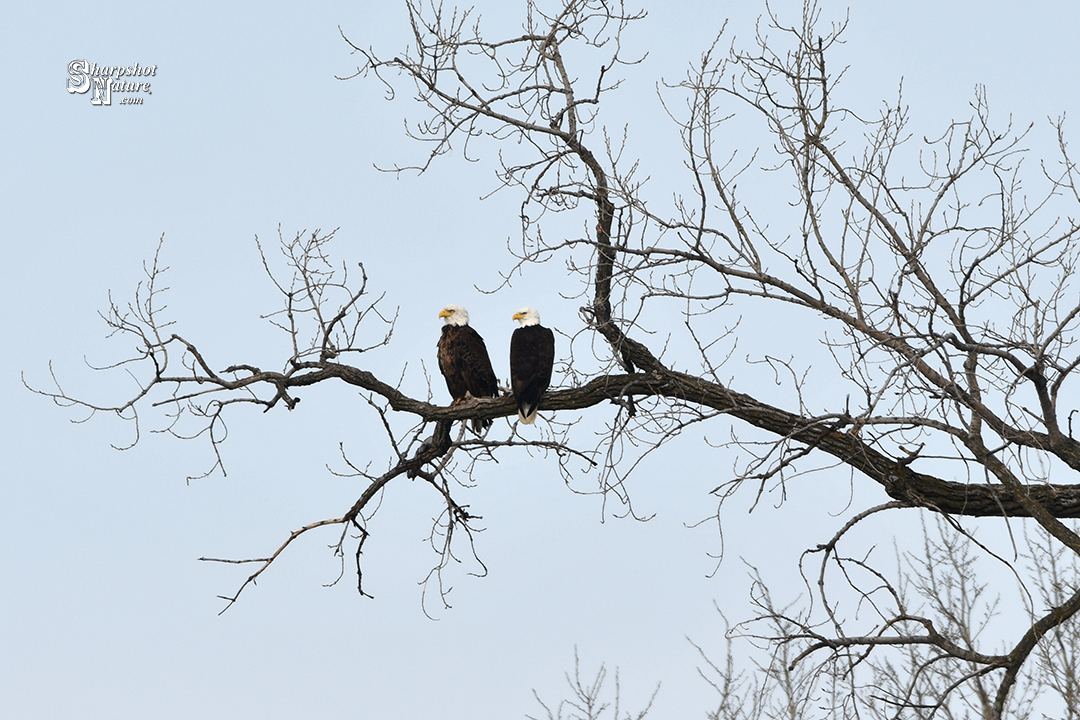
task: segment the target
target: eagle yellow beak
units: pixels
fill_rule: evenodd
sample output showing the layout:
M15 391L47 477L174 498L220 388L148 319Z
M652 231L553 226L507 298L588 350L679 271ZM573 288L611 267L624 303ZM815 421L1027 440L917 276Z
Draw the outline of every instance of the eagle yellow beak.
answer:
M524 317L523 313L519 312L517 312L512 316L512 320L520 320Z
M444 309L443 310L439 312L438 317L442 318L449 317L452 313L450 310Z

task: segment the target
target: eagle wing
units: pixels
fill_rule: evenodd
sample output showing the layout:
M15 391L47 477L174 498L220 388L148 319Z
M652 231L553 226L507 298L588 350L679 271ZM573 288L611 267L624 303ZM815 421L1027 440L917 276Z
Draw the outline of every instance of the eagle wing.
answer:
M520 415L526 423L531 423L541 399L550 384L554 359L554 335L550 329L537 325L518 328L512 335L510 356L512 389L518 405Z

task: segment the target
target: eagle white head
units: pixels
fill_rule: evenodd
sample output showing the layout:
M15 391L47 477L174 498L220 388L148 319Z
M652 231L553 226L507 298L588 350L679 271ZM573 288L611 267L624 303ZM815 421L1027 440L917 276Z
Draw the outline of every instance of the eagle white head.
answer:
M450 325L464 326L469 324L469 315L465 308L453 304L449 304L439 313L439 317L444 319L445 324Z
M523 327L534 325L539 325L540 321L539 313L534 308L527 307L520 310L514 314L512 319L519 321L520 326Z

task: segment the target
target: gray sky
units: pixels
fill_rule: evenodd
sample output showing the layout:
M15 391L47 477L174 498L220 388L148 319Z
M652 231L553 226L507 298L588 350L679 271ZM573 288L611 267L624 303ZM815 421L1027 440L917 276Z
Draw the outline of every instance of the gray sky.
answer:
M575 302L557 297L558 268L543 268L492 296L474 290L495 288L517 225L517 197L479 198L495 187L491 164L444 157L425 177L386 175L372 167L422 159L423 148L404 140L401 120L417 113L407 91L388 104L374 81L338 81L358 64L338 33L393 54L407 38L403 10L389 3L186 3L164 11L133 3L9 3L0 13L0 52L9 90L0 112L0 194L5 350L0 383L4 472L0 493L0 693L6 716L22 718L225 717L509 718L539 711L530 691L557 703L577 647L586 675L603 662L620 668L625 708L638 706L660 681L655 717L702 717L711 697L688 637L720 658L722 625L714 600L733 621L747 616L747 560L782 581L803 551L842 523L849 494L845 476L793 488L786 506L725 510L725 562L710 578L721 543L714 527L686 528L716 510L707 492L728 477L733 457L704 447L699 430L639 472L630 488L639 513L657 515L648 524L604 516L599 498L570 493L550 462L514 453L483 469L465 499L484 519L477 550L489 573L477 579L475 562L450 570L452 610L429 601L430 621L422 611L420 583L435 558L423 541L438 507L429 491L404 482L388 491L365 553L365 587L376 599L359 598L350 574L335 588L334 532L306 537L221 617L217 613L245 576L244 569L196 562L200 556L263 556L304 523L341 515L362 487L325 469L341 469L339 442L354 457L386 461L382 437L365 435L366 404L343 384L308 390L296 412L238 412L223 452L228 473L185 483L210 463L207 446L146 433L132 451L110 449L130 442L132 427L104 415L73 425L82 416L27 393L19 379L46 386L49 361L70 392L106 402L132 387L123 374L94 373L84 365L118 361L129 345L106 341L98 314L113 296L127 300L162 234L175 330L195 340L219 368L238 361L278 368L287 355L282 338L257 317L278 307L259 263L253 238L275 243L277 232L338 228L338 259L365 262L371 282L401 314L394 344L371 361L391 378L407 365L411 390L422 393L421 360L433 371L439 309L451 301L467 306L500 368L516 308L534 304L549 325L570 331L578 325ZM994 114L1038 127L1033 146L1051 139L1045 118L1076 111L1080 64L1074 45L1079 12L1063 3L919 2L857 5L838 61L850 64L845 97L869 109L894 98L901 77L917 133L941 132L950 117L967 118L975 84L985 84ZM679 2L656 7L629 37L651 54L602 120L629 128L660 188L672 163L659 150L678 139L662 121L653 87L661 76L678 77L730 15L734 36L746 39L763 4ZM143 105L98 107L64 89L70 60L158 67ZM882 499L872 490L856 492L856 508ZM843 5L825 3L825 14L842 18ZM162 424L148 412L144 432ZM433 397L448 401L438 377Z

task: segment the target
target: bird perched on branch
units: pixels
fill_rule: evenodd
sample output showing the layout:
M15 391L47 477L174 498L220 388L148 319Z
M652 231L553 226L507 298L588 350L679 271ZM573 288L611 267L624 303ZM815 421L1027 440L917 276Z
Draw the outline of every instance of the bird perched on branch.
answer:
M514 314L512 318L520 323L520 327L513 332L510 349L511 386L517 405L521 422L530 425L535 421L540 401L550 383L554 359L554 336L551 330L540 325L540 318L537 310L526 307Z
M498 385L485 344L481 336L469 324L469 314L463 307L450 304L438 314L445 322L437 347L439 367L455 405L470 399L498 396ZM472 430L478 434L492 424L492 420L472 419Z

